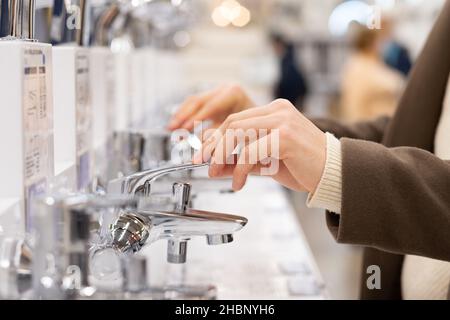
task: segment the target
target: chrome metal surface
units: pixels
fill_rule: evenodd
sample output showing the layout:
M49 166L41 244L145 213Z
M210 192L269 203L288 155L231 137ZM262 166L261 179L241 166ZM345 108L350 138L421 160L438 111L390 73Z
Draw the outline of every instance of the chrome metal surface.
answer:
M177 240L179 239L173 240L172 239L168 241L167 258L168 263L173 263L177 264L184 263L186 262L187 252L187 241L185 240Z
M32 232L36 237L33 247L33 286L35 298L40 299L78 299L95 298L97 291L91 284L90 278L90 258L93 236L98 234L92 232L91 228L93 220L100 221L103 215L110 216L110 215L119 216L119 210L136 209L137 205L136 201L132 199L126 199L88 195L63 195L59 196L51 196L38 200L35 205L36 210Z
M187 183L182 183L178 182L173 184L172 189L175 205L175 211L181 214L185 213L188 207L190 201L190 197L191 185Z
M109 182L108 187L108 193L117 194L128 194L132 195L137 194L146 196L150 195L151 191L151 186L157 179L162 177L171 173L206 167L210 165L208 163L200 164L195 164L189 163L187 164L183 164L148 170L136 173L126 177L116 179Z
M207 235L207 241L208 245L217 245L229 243L233 241L233 235L231 234L217 234L215 235Z
M111 233L113 241L113 247L122 252L129 252L127 251L137 252L142 248L149 237L149 233L153 226L149 217L135 213L125 213L120 215L111 227Z
M240 230L247 224L247 219L243 217L219 213L210 212L191 209L187 209L182 215L177 212L149 211L140 211L137 213L127 213L122 215L112 224L111 229L113 237L113 243L116 248L124 253L129 251L136 252L146 245L161 239L176 240L186 240L192 237L196 236L226 235L221 238L223 243L228 243L232 238L228 236ZM168 251L174 253L172 248ZM212 238L217 240L218 236ZM175 253L176 246L174 246Z
M155 36L166 38L169 40L176 31L184 28L191 23L192 18L188 19L190 15L186 8L188 0L184 0L181 4L174 5L173 1L167 0L153 0L151 1L112 1L108 3L97 5L96 24L92 37L95 45L105 46L109 46L116 40L121 38L130 40L132 46L138 48L146 46L150 44L155 45Z
M142 170L142 162L146 140L143 134L137 132L127 131L116 131L113 135L113 148L115 156L113 160L111 176L119 174L128 175Z
M160 167L170 165L185 163L190 161L195 151L201 149L201 141L195 134L184 132L178 134L169 132L163 129L155 129L149 130L136 128L134 129L114 132L112 143L115 154L111 167L112 167L110 178L118 177L117 173L124 175L129 175L136 172ZM169 121L165 119L159 120L159 123ZM184 176L189 177L189 172L185 172Z
M135 252L141 249L146 243L150 243L160 239L168 239L167 260L172 263L186 263L187 244L186 240L194 236L206 236L208 244L222 244L231 242L233 233L240 230L248 221L243 217L211 212L201 211L188 208L191 192L191 186L186 183L174 183L172 187L172 198L173 208L170 212L153 207L147 210L141 208L136 212L128 212L120 216L111 227L112 241L114 247L123 252ZM175 172L207 167L207 164L184 164L140 172L129 176L111 181L108 186L108 192L134 195L135 194L143 195L151 199L152 184L159 178L171 173Z
M32 288L31 267L32 252L28 244L22 238L0 237L0 299L19 299L26 292Z
M68 298L76 298L85 289L90 288L89 281L89 256L90 220L89 214L82 208L69 208L64 213L64 225L67 231L63 233L63 240L64 249L63 253L67 258L68 270L73 270L73 274L68 271L67 270L63 280L63 288L66 292Z
M108 34L113 25L114 22L120 13L120 6L117 4L111 4L113 5L106 6L102 9L95 27L94 38L94 45L107 46L111 43Z
M3 0L0 4L0 38L27 40L34 40L35 34L35 30L34 26L35 22L35 0Z

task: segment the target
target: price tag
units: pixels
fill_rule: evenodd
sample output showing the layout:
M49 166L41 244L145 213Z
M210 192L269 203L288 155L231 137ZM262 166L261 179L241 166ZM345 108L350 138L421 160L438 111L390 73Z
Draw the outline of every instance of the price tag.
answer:
M23 80L23 112L24 134L24 167L25 203L28 218L30 215L29 204L32 197L45 193L47 186L49 176L52 175L49 164L53 146L53 140L51 134L51 106L47 102L47 73L51 70L47 70L45 53L41 49L29 48L25 48L23 52L24 59Z
M76 68L76 126L77 142L76 146L77 164L77 174L78 188L81 189L86 187L90 181L90 170L92 142L92 111L89 87L89 57L84 53L81 52L77 53L75 62Z

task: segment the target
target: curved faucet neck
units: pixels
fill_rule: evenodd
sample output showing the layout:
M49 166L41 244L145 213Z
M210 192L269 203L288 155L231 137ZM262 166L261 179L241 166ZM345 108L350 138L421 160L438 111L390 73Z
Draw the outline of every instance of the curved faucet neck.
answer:
M136 173L125 178L124 184L122 186L122 192L126 194L134 194L142 192L146 195L150 195L151 191L151 184L156 180L161 177L174 172L182 171L205 167L209 165L208 163L200 164L195 164L189 163L163 168L153 169Z

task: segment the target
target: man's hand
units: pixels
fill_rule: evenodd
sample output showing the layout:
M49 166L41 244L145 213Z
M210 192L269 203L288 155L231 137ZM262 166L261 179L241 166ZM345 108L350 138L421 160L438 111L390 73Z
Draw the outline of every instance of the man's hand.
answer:
M245 110L254 106L253 102L247 95L242 88L236 85L225 85L208 92L192 96L185 100L178 111L173 116L168 126L168 130L175 130L181 128L189 130L193 129L195 121L212 120L214 126L220 125L228 115Z
M292 189L314 192L320 180L326 161L326 135L298 111L289 101L280 99L266 106L250 109L228 116L221 126L212 133L203 144L202 151L195 156L193 160L196 164L211 160L210 175L215 177L227 175L233 175L233 190L240 190L245 184L247 177L250 173L269 175L284 185Z

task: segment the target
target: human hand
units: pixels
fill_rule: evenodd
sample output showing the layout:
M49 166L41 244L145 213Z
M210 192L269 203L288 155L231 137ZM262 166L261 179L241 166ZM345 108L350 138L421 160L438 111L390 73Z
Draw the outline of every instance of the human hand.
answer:
M280 99L265 106L247 110L228 116L219 128L214 131L204 143L200 152L194 156L194 163L211 161L209 175L215 177L233 175L233 189L238 190L242 189L249 174L253 173L271 176L285 186L292 189L314 192L320 180L326 161L326 135L295 108L289 101ZM242 148L237 156L236 150L240 145Z
M221 124L229 114L239 112L254 106L253 102L247 95L241 87L237 85L224 85L210 91L189 97L184 101L179 109L172 118L168 126L169 130L183 129L192 130L194 126L194 121L212 120L214 125L216 126Z

